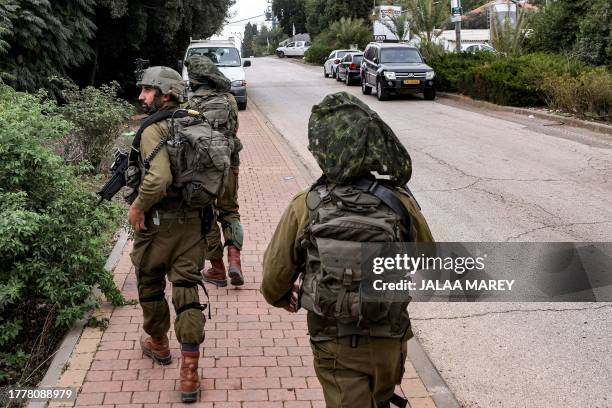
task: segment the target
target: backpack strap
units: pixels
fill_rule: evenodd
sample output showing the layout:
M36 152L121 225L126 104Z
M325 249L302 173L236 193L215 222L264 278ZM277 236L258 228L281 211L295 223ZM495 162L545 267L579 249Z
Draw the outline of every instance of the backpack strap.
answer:
M136 133L131 148L129 160L132 161L137 161L138 157L134 155L141 153L140 152L140 146L142 134L146 128L155 123L162 121L171 117L182 117L187 115L186 112L176 112L173 110L164 110L162 111L158 111L153 114L149 116L145 119ZM149 163L154 158L155 157L147 157ZM159 151L159 148L156 146L155 150Z
M363 191L371 194L378 198L395 212L400 218L402 223L409 233L409 240L413 241L415 237L412 236L411 228L412 224L411 217L409 212L393 190L380 183L376 180L361 179L352 184L357 188Z

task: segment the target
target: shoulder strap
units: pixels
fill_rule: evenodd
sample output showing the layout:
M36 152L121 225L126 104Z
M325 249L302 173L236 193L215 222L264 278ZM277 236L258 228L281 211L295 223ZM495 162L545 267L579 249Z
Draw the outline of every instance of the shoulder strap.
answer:
M365 192L372 194L378 198L395 212L400 218L402 223L409 232L411 236L411 222L412 223L410 214L404 205L393 190L375 180L360 179L353 184L357 188ZM413 241L414 239L413 235L408 238Z
M166 110L156 112L152 115L148 116L143 122L138 130L135 135L130 153L130 161L138 159L137 158L132 156L140 152L140 145L142 134L146 128L155 123L159 122L168 118L172 117L175 113L174 111ZM177 112L175 116L180 117L182 112Z

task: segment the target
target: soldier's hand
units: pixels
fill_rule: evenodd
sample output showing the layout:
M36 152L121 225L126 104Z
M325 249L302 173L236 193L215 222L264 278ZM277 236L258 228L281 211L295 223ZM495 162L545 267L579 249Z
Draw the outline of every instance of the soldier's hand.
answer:
M291 313L296 313L299 309L298 302L299 284L295 283L292 289L291 294L290 301L288 305L284 307L285 310Z
M128 216L128 222L136 232L143 230L146 230L145 223L145 213L139 208L133 204L129 207Z

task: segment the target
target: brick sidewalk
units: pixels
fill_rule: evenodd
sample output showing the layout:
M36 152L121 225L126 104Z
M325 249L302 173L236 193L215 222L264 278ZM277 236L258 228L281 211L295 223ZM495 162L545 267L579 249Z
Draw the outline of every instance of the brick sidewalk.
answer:
M213 318L206 323L206 338L200 363L202 386L200 402L188 405L180 403L178 375L179 345L171 329L169 340L174 363L161 367L142 355L138 340L142 331L142 317L139 305L113 308L106 303L96 315L111 319L108 328L103 332L98 329L86 328L70 359L69 364L60 381L60 385L81 388L74 404L53 404L49 406L94 406L122 408L166 407L237 408L289 408L324 407L323 395L313 369L304 311L294 315L268 306L258 290L261 279L263 253L283 211L294 194L309 184L310 176L301 171L294 157L264 124L263 119L256 110L250 109L240 113L240 136L245 147L241 154L240 195L240 210L245 233L245 243L243 251L243 267L246 283L241 289L219 289L208 285ZM414 408L436 407L411 364L407 361L405 378L401 388ZM128 299L137 299L136 282L129 256L131 241L125 248L114 273L115 281ZM168 285L166 294L169 301L170 290Z

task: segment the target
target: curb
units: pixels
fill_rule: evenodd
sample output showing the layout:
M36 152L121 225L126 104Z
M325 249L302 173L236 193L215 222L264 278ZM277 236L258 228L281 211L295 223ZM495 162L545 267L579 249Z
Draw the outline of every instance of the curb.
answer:
M509 112L527 116L531 115L540 119L558 121L562 124L567 124L575 127L582 128L601 133L608 134L612 134L612 125L587 121L575 118L537 111L526 108L513 107L509 106L499 105L490 102L477 100L464 95L442 92L438 92L438 96L471 105L480 108L491 110Z
M415 335L408 343L408 356L411 362L427 389L431 398L435 403L437 408L460 408L461 406L454 396L441 376L431 361ZM251 98L250 105L255 107L254 112L257 119L262 124L264 129L271 137L277 148L282 149L288 160L293 160L298 170L306 181L310 183L318 178L315 172L315 169L311 168L298 152L293 149L282 135L259 108Z
M88 321L93 311L91 311L82 319L76 322L65 336L60 345L44 377L37 387L56 387L64 371L64 368L68 362L81 336L83 329ZM128 234L126 230L122 229L120 235L113 248L103 268L110 272L115 268L121 256L123 250L128 240ZM26 408L45 408L50 400L43 400L41 401L29 401ZM100 297L101 293L99 289L95 288L91 296L94 297Z

